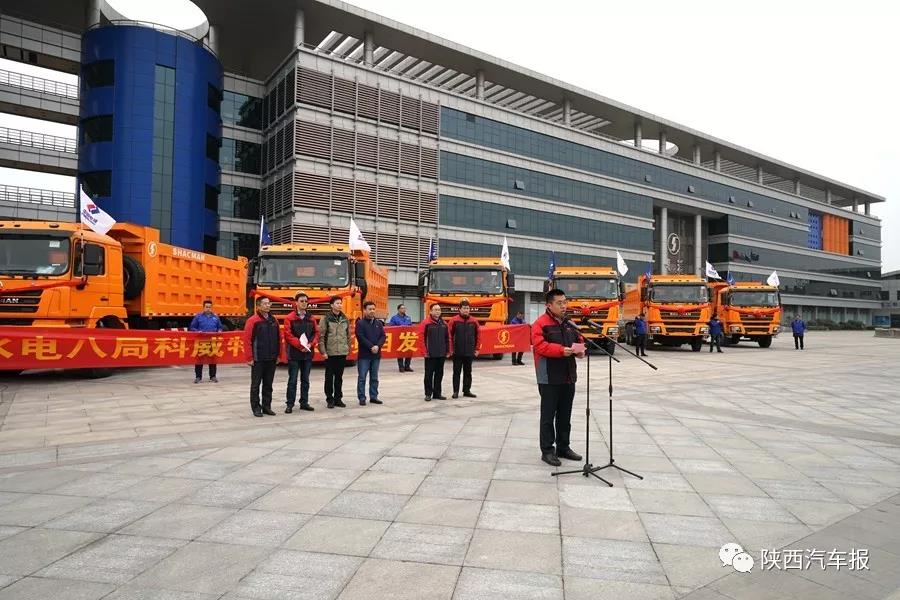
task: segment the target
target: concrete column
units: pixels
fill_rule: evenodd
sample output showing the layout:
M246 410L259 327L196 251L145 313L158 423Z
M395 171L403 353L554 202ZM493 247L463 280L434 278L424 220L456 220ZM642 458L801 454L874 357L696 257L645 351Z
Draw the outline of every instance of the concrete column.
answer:
M800 182L799 178L795 178L794 181L794 194L796 195L800 195L801 188L800 187Z
M705 265L702 264L702 216L698 213L695 217L695 254L694 258L695 262L695 271L698 275L703 276L705 272Z
M870 204L869 202L865 202L864 205L864 214L868 216L871 214L870 211Z
M294 37L294 48L299 47L303 45L305 41L305 18L304 11L298 7L295 12Z
M667 145L667 131L663 130L659 132L659 147L658 152L661 154L665 154Z
M367 66L373 66L374 62L374 38L372 32L365 32L364 37L364 64Z
M668 224L667 219L668 216L666 207L662 207L660 211L660 224L659 228L660 234L660 243L659 247L660 259L660 274L668 274L667 261L667 242L668 232L667 228Z
M757 183L759 184L763 184L764 180L764 173L763 166L761 165L757 165Z
M640 121L636 121L634 125L634 143L635 147L640 148L642 147L642 124Z
M715 150L714 153L714 170L717 171L721 171L721 154L719 150Z
M700 145L694 145L693 150L693 163L697 165L702 165L702 156L701 149Z
M833 199L832 197L832 193L831 189L826 187L825 194L826 192L826 204L832 204Z
M563 102L563 121L564 125L569 126L571 125L571 114L572 104L570 99L566 98Z
M855 198L853 199L852 208L853 212L859 213L858 212L859 204L857 199Z
M100 0L89 0L86 7L85 20L85 27L88 28L100 24L101 18Z
M218 55L219 45L219 30L218 26L210 25L207 36L207 44L209 48L214 54Z
M476 71L476 99L482 100L484 99L485 83L485 78L484 71L480 69Z

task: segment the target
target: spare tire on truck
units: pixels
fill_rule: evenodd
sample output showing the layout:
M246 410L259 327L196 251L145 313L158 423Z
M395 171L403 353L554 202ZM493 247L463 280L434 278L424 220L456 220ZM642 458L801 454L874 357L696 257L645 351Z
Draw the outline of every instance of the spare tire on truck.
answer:
M137 298L143 290L146 282L146 274L141 264L136 260L129 256L123 256L124 292L124 300L131 300Z

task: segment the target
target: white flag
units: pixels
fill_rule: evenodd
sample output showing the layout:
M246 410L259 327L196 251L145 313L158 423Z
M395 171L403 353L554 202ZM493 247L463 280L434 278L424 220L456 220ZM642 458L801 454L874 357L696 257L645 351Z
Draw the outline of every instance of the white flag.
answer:
M112 217L98 206L94 202L85 192L81 186L80 191L80 218L82 223L88 226L94 231L100 234L105 234L117 223Z
M506 237L504 237L503 244L501 251L500 260L501 265L508 270L511 270L510 263L510 258L508 245Z
M709 279L722 279L712 264L707 261L705 264L706 277Z
M626 263L619 251L616 252L617 266L617 270L620 276L624 276L627 274L628 268Z
M767 284L774 287L778 287L780 285L780 281L776 271L773 270L772 274L767 278Z
M302 333L299 339L299 341L303 347L307 349L308 351L310 348L309 341L305 333Z
M358 250L371 251L370 245L366 242L360 230L351 217L350 223L349 236L349 245L351 250Z

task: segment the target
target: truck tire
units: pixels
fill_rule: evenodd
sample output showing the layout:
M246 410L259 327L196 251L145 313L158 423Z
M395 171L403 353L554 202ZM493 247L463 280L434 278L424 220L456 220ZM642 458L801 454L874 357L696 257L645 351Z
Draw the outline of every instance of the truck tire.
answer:
M702 338L695 338L690 341L691 350L695 352L699 352L702 348L703 341Z
M635 345L634 341L633 332L633 327L630 323L625 326L625 344L629 346Z
M758 337L757 341L761 349L762 348L769 348L772 343L772 336L763 336L759 338Z
M129 256L123 256L124 286L124 296L125 300L131 300L137 298L143 290L146 282L146 274L143 268L138 261Z
M739 335L732 335L726 338L726 344L729 345L735 345L739 344L741 336Z
M22 373L22 370L0 370L0 378L15 377Z
M492 360L502 360L502 359L504 355L501 353L496 353L491 356Z

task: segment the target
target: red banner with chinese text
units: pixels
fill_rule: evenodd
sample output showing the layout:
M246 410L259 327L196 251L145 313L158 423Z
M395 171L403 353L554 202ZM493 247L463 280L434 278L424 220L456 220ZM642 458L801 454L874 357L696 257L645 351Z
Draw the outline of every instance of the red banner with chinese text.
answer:
M0 327L0 370L149 367L187 365L202 363L232 364L245 362L243 332L239 331L211 334L173 331L145 331L131 330ZM526 325L492 325L481 327L480 353L484 355L528 351L530 347L530 328ZM386 340L381 356L388 358L421 356L423 352L418 325L394 327L385 327ZM356 359L357 343L354 335L350 359Z

